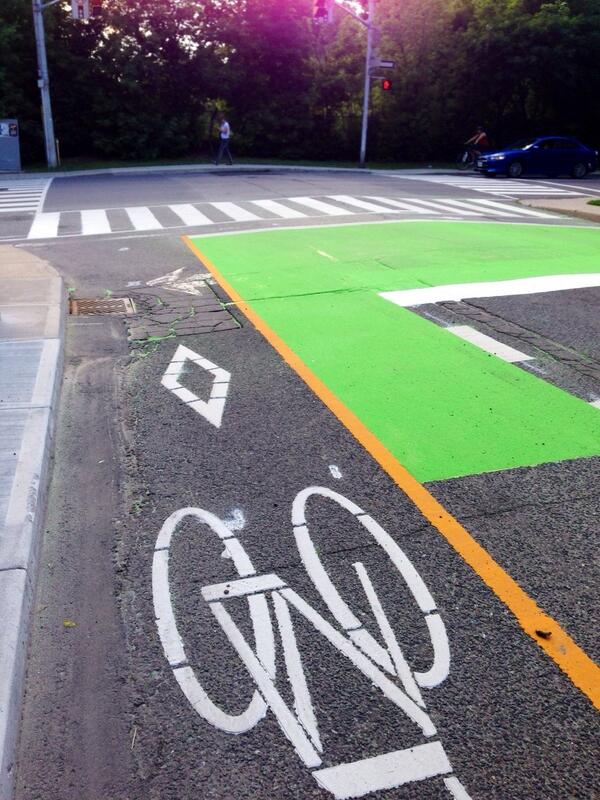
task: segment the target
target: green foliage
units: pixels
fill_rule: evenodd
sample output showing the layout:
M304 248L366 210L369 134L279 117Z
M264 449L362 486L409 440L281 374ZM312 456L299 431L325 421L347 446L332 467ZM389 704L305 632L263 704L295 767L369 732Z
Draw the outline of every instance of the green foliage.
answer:
M333 25L313 25L309 0L107 0L103 17L85 22L71 20L69 3L58 4L45 12L48 55L56 130L63 156L115 159L164 159L208 154L215 138L214 120L217 110L226 110L233 130L233 152L263 158L354 159L357 155L362 101L365 30L338 9ZM600 127L600 104L590 101L600 91L600 77L594 68L600 57L600 0L377 0L377 23L383 30L380 55L397 61L392 92L383 93L374 82L368 156L378 160L428 160L450 158L478 123L488 126L498 145L534 133L572 133L595 145ZM42 161L43 150L30 0L3 0L0 6L0 116L17 116L21 123L24 162Z

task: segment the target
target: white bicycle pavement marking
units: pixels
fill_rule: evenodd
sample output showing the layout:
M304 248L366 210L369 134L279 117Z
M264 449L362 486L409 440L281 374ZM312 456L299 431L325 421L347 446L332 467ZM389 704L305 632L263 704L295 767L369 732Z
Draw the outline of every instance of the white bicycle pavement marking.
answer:
M216 728L231 734L248 733L271 710L287 739L319 785L340 800L395 788L403 784L441 777L451 797L468 800L469 795L455 775L441 741L417 742L411 747L328 767L322 767L324 757L317 712L312 698L290 612L293 608L396 707L414 723L417 735L430 739L438 734L426 710L421 691L440 685L450 672L450 652L445 626L432 596L415 567L391 536L364 510L344 496L325 487L311 486L298 493L292 503L291 522L302 564L337 625L332 624L274 572L258 575L248 555L229 524L202 508L183 508L168 516L159 533L154 551L152 582L156 622L164 653L186 698L199 715ZM208 527L225 546L238 576L224 583L204 586L201 594L257 687L243 713L232 715L218 707L208 695L194 669L190 666L174 614L169 581L169 552L179 525L189 517ZM352 564L384 643L383 647L368 632L337 589L316 550L306 519L306 505L311 498L332 502L355 518L386 554L424 617L433 652L431 668L424 672L411 671L372 580L363 563ZM276 685L275 626L279 632L287 676L294 698L293 710L287 705ZM248 642L228 612L226 604L246 601L254 634L254 647Z

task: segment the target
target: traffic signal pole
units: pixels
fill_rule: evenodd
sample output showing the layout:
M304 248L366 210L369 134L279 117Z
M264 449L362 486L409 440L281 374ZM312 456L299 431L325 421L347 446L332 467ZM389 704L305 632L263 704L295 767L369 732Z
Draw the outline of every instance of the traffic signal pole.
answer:
M48 70L46 52L43 13L44 9L55 4L61 0L53 0L44 4L39 0L32 0L33 16L37 55L38 69L38 86L40 90L47 164L49 168L56 168L58 162L51 105Z
M369 103L370 99L371 69L373 43L373 22L374 0L368 0L368 16L366 21L367 35L367 40L365 69L364 92L361 131L360 154L360 166L364 167L365 164L368 128Z

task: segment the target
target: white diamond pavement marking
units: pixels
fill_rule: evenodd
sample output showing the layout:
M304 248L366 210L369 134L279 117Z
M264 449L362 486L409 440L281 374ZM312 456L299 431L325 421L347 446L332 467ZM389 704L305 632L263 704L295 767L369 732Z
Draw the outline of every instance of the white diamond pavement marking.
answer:
M231 373L224 369L219 367L197 353L183 345L179 345L161 380L161 385L172 393L216 428L220 428L226 403ZM188 362L200 369L204 369L213 376L213 383L209 399L205 401L183 386L180 381L182 375Z

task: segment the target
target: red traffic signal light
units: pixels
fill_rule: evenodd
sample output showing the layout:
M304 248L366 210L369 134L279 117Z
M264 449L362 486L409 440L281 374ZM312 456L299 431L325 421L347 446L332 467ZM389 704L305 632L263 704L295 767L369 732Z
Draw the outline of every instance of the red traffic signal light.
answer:
M384 78L381 83L381 87L383 91L390 91L392 88L392 82L390 79Z
M90 4L91 16L98 16L102 14L102 0L91 0Z

